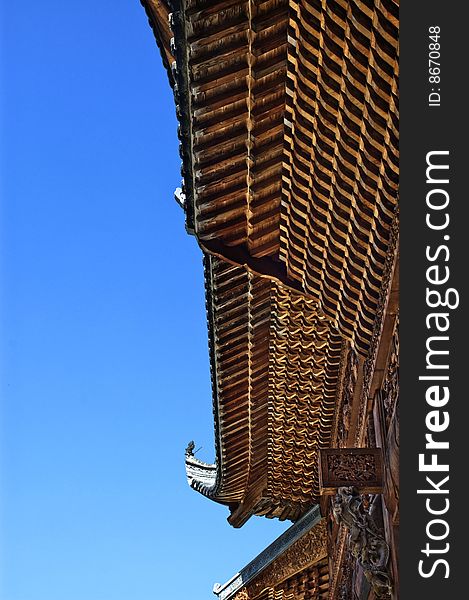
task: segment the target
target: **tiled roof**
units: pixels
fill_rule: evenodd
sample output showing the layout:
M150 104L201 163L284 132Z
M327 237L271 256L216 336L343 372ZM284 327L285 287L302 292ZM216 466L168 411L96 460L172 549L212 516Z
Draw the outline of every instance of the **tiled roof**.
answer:
M326 314L365 353L371 337L390 231L397 204L398 168L397 74L398 70L397 4L392 1L318 1L258 0L232 1L183 0L174 3L176 98L180 120L188 225L204 248L212 253L214 240L218 251L230 260L231 248L241 246L248 256L273 263L284 272L284 281L319 300Z
M317 499L319 492L316 466L318 449L328 447L333 421L341 356L344 345L343 339L321 312L316 302L273 281L253 275L241 267L233 266L215 257L206 257L207 306L212 362L218 469L213 468L209 476L209 467L189 455L187 462L188 482L204 495L237 508L240 503L255 503L254 513L294 520ZM235 524L241 524L245 518L241 516L231 518Z
M392 0L174 0L165 2L143 0L166 64L175 59L170 69L178 115L187 229L194 234L207 259L206 282L216 435L216 465L205 465L189 454L187 462L188 479L196 490L232 508L231 523L241 525L252 513L295 519L318 497L316 454L330 441L342 355L347 346L363 357L369 352L383 295L383 278L393 247L391 238L397 212L398 182L397 78L398 74L398 4ZM168 17L173 27L174 43L169 43Z

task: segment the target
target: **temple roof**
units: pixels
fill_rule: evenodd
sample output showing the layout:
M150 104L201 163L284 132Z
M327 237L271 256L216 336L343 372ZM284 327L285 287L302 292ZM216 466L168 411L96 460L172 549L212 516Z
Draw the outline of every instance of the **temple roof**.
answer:
M397 3L392 0L299 0L174 0L163 2L143 0L173 86L178 119L183 180L182 195L188 231L194 234L205 256L205 273L215 422L216 464L202 463L189 453L185 462L190 485L207 496L230 506L232 524L239 526L253 513L295 520L318 498L317 450L329 444L345 354L349 349L366 358L381 314L390 254L394 254L398 191L398 125L397 100L398 54Z

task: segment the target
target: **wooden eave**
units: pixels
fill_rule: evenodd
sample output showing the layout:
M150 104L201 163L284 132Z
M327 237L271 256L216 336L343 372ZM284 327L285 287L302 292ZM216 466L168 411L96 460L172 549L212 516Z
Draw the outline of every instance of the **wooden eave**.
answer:
M351 2L302 0L298 3L287 0L172 0L175 98L180 126L187 230L195 234L202 250L248 268L252 273L279 281L283 285L317 300L328 317L364 356L371 341L387 250L397 209L398 183L398 57L397 2L361 0ZM152 0L145 1L152 8L157 31L162 30L167 8L157 11ZM171 52L167 30L162 37L166 61Z
M165 61L170 68L178 119L187 230L194 234L206 257L206 289L215 425L216 464L208 465L189 455L186 464L190 485L211 499L230 505L232 525L240 526L253 514L297 520L318 498L316 452L330 443L345 354L351 348L364 362L373 350L386 294L386 267L394 251L398 198L398 4L393 0L300 0L174 0L167 2L143 0Z
M253 514L295 520L318 500L319 486L316 464L319 449L328 447L332 430L342 358L346 342L320 311L317 303L268 279L254 276L241 267L234 266L215 257L205 256L205 269L207 308L215 422L216 460L215 465L208 465L189 455L185 460L189 485L213 500L229 505L232 512L229 522L239 527Z

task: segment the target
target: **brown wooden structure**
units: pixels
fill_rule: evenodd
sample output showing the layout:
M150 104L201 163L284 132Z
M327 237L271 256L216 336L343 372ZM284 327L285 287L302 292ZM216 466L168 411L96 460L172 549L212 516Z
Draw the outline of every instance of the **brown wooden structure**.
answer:
M184 206L187 230L195 236L204 254L207 310L216 436L215 464L201 463L188 446L185 457L188 482L200 493L229 507L231 524L238 528L254 514L296 521L319 503L328 524L327 593L332 598L365 598L387 593L374 584L382 571L372 573L357 562L347 523L331 519L339 512L330 495L321 495L319 453L330 448L379 447L383 462L381 486L365 491L383 494L362 496L359 511L372 510L390 550L386 561L394 597L398 589L397 548L398 513L398 261L398 6L394 0L143 0L173 90L178 118L183 181L177 200ZM322 598L287 591L283 597L273 583L265 598Z

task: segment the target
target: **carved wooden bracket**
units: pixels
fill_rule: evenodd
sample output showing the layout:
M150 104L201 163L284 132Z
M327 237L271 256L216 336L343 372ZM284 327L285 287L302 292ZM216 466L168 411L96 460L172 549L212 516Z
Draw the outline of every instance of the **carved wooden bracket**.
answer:
M340 487L354 487L362 494L377 494L383 492L383 468L382 451L378 448L333 448L320 450L319 456L320 494L330 495L335 494Z

